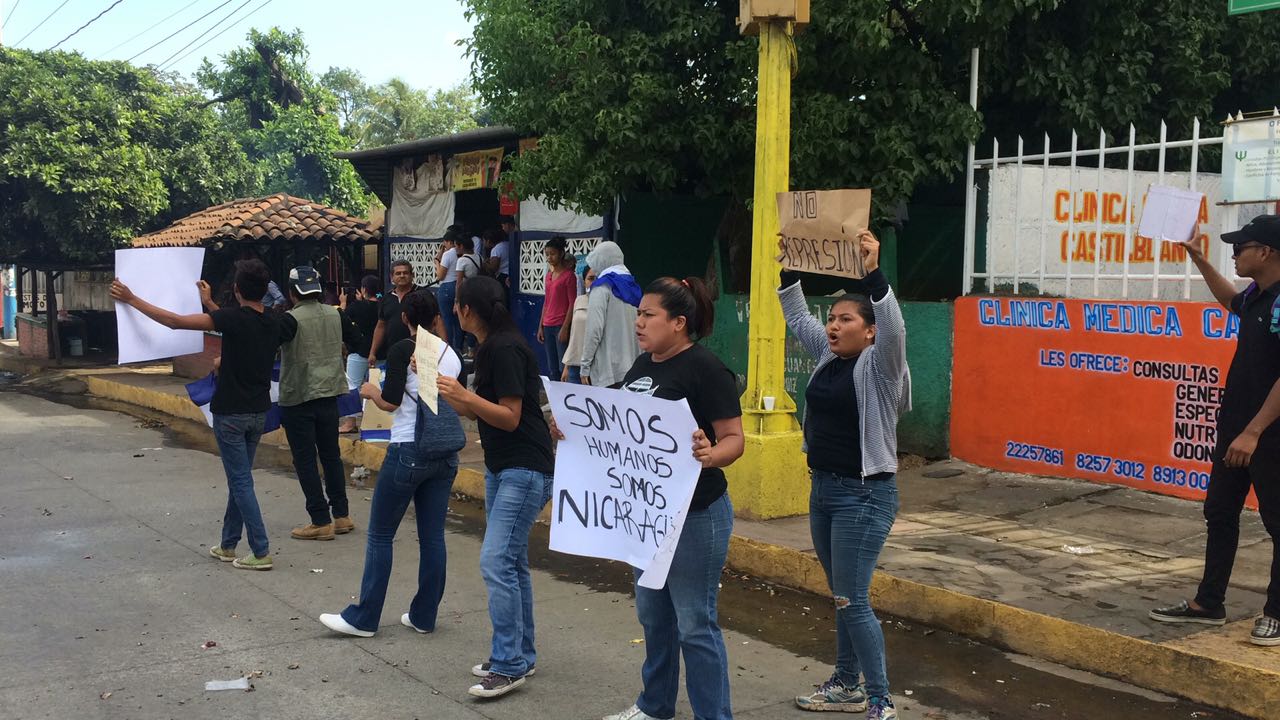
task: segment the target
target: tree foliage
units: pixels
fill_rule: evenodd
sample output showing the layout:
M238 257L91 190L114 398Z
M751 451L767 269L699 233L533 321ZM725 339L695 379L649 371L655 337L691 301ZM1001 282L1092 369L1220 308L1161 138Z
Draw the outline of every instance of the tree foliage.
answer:
M370 88L368 103L356 113L356 134L362 147L371 147L460 132L477 126L478 99L470 89L460 86L447 90L436 89L433 93L411 87L401 79L394 78L384 84Z
M1167 118L1173 132L1184 132L1193 117L1220 119L1229 110L1271 107L1279 72L1269 52L1280 40L1280 16L1270 12L1229 18L1218 3L1188 0L812 0L812 25L795 39L799 59L792 96L792 186L808 188L871 186L882 219L921 184L952 178L963 166L966 144L980 135L1068 136L1072 127L1126 133L1130 121L1145 133L1157 130L1159 118ZM738 34L738 0L603 2L599 0L465 0L475 29L468 43L477 90L497 120L541 137L538 149L515 160L510 175L520 193L601 209L619 192L638 189L750 197L753 163L757 40ZM981 116L968 107L969 58L972 46L983 49Z
M339 108L339 100L306 67L308 53L300 31L285 32L273 27L266 32L250 30L246 47L237 48L224 55L219 66L205 60L196 76L198 84L213 96L222 123L235 134L247 154L263 171L262 192L287 192L362 216L368 209L368 194L349 162L335 158L333 153L351 148L350 139L341 133L338 117L329 110Z
M0 257L14 259L95 262L140 233L163 226L179 216L238 195L258 184L257 172L234 138L200 102L202 98L189 88L120 62L92 62L74 53L29 51L0 48Z

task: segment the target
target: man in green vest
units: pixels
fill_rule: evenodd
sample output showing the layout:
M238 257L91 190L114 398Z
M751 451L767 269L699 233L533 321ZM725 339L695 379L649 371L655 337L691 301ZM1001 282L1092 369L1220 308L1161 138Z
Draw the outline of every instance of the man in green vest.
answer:
M289 285L294 307L287 313L297 321L297 332L292 341L283 344L279 389L281 421L289 443L295 469L305 497L310 523L292 530L292 538L309 540L331 540L354 529L349 513L344 471L338 443L338 397L348 392L342 346L355 347L360 339L352 323L345 322L338 309L320 302L323 292L320 275L312 266L298 266L289 273ZM323 469L323 484L317 461Z

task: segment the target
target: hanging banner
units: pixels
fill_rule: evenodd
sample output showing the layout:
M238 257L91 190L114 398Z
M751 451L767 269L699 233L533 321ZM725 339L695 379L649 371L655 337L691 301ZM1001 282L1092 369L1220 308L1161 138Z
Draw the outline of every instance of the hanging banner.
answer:
M851 278L860 278L866 275L856 232L869 227L871 196L870 189L845 189L843 190L786 192L777 194L780 230L785 250L779 261L789 270Z
M454 155L450 160L452 187L453 191L462 191L497 187L503 156L503 148L490 149Z
M1224 133L1223 164L1224 192L1226 202L1235 203L1264 202L1280 199L1280 139L1277 135L1280 117L1266 117L1232 122L1226 126Z
M1218 304L1186 302L1132 302L966 296L956 300L951 435L952 453L961 459L1001 470L1094 480L1191 499L1204 499L1217 438L1217 411L1239 330L1239 319Z
M658 590L665 585L670 564L702 467L692 454L692 439L697 427L686 400L669 401L634 392L543 380L553 416L564 437L556 447L555 488L551 503L550 548L558 552L623 561L643 571L639 585Z

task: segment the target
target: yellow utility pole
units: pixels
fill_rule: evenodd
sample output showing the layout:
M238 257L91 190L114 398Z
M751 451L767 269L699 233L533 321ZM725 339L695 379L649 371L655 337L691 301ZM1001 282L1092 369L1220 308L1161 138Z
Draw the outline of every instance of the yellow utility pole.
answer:
M807 513L809 483L805 472L801 430L794 415L796 408L784 385L786 327L776 293L779 265L776 259L779 224L776 194L789 191L791 80L795 53L792 34L809 21L809 0L741 0L740 27L745 34L759 34L759 55L750 298L747 390L742 397L745 444L745 455L726 470L737 513L744 517L762 519Z

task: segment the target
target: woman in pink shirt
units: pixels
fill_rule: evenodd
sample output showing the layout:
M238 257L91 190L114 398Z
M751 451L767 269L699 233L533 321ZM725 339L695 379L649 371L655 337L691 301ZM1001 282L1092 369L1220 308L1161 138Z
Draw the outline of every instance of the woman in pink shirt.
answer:
M567 253L567 243L565 238L557 236L548 241L544 249L544 254L549 268L545 280L545 293L543 311L536 339L543 345L546 355L548 376L554 379L560 378L562 371L562 354L567 341L568 327L566 321L577 295L577 281L574 271L575 259Z

